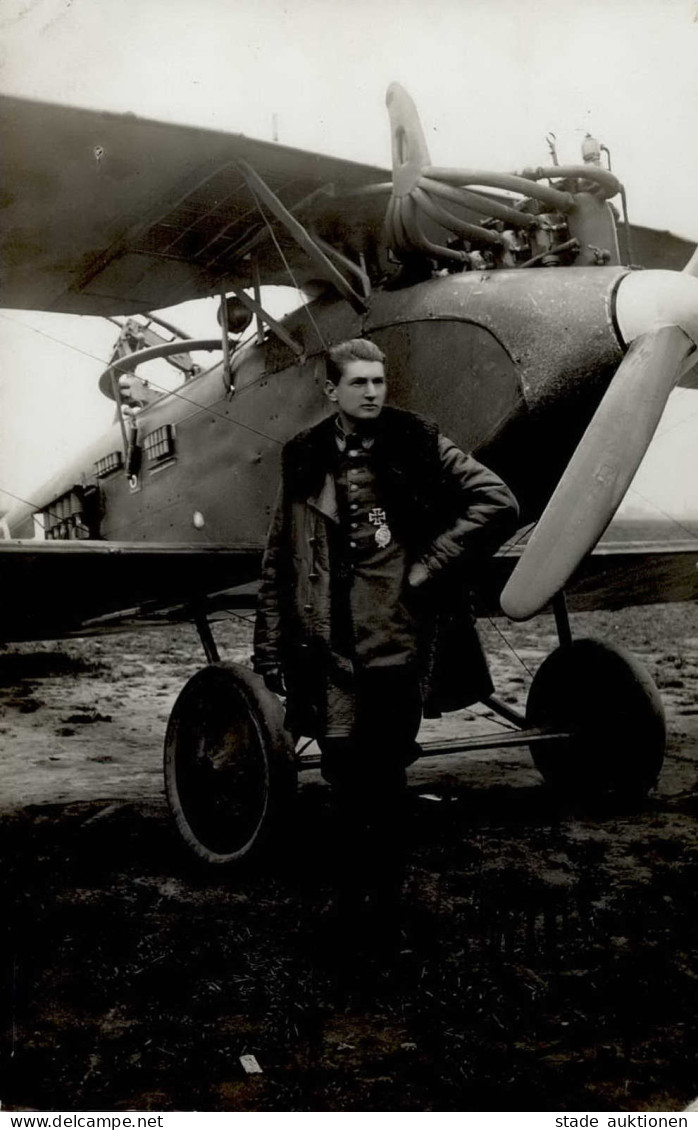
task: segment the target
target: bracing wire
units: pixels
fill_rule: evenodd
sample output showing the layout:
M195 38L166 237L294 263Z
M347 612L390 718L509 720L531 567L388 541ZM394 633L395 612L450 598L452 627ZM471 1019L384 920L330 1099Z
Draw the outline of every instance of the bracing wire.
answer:
M518 653L513 645L507 638L496 623L492 617L488 617L488 622L511 652L516 660L524 669L531 679L534 679L534 674L530 669L523 659Z
M667 512L654 501L646 496L634 486L630 486L628 492L636 495L648 506L656 511L683 532L687 534L692 540L696 540L696 529L692 530L683 524L676 518Z
M696 418L698 411L693 411L683 416L670 425L664 427L660 427L653 438L657 441L661 441L667 436L671 434L675 429L684 425L689 421ZM681 394L686 394L697 391L694 389L682 388L675 390ZM682 400L686 399L686 395L682 395Z
M488 622L504 643L511 652L516 660L526 671L530 678L534 677L533 673L500 628L499 627L493 617L487 617ZM502 549L505 550L511 550L521 542L523 538L535 528L537 522L531 522L521 528L513 538L506 542Z
M45 331L0 312L0 317L7 321L32 331L35 333L67 348L75 351L102 364L107 365L109 362L97 355L72 344L64 341Z
M283 441L259 429L247 424L240 420L217 411L209 406L201 404L179 393L175 390L171 391L158 384L148 377L149 386L166 395L171 395L197 409L185 419L189 419L201 412L205 412L217 418L221 419L259 436L279 446L283 445Z
M303 296L303 292L299 286L288 261L282 250L272 226L269 221L259 199L252 186L250 185L250 191L255 201L256 205L269 232L278 253L283 262L286 269L299 296ZM324 350L326 351L328 346L311 311L308 303L304 302L303 307L311 323Z
M148 384L156 390L181 400L202 412L206 412L231 424L236 425L282 447L283 441L240 420L216 411L212 407L198 403L176 390L170 390L158 384L149 377ZM27 327L47 338L64 347L76 351L105 365L110 364L105 359L82 349L34 327ZM0 313L0 315L6 320L25 327L26 324Z
M255 616L253 613L243 614L231 608L222 609L226 614L253 626L255 622Z
M511 538L500 547L500 551L506 552L506 551L514 549L523 539L527 535L535 528L537 521L532 521L519 529L514 537Z
M32 502L1 486L0 487L0 493L6 494L17 501L23 504L38 510L39 508L37 504ZM58 520L60 516L48 510L44 509L40 511L52 517L54 517Z

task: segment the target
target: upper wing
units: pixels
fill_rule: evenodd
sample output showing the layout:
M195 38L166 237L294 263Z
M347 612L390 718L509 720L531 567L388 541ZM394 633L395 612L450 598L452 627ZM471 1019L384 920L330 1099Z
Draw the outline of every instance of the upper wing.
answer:
M383 170L231 134L136 118L133 114L114 114L0 96L0 168L3 221L0 239L0 302L1 306L85 314L131 313L166 307L220 290L227 280L246 286L251 282L250 252L254 250L262 282L290 282L256 202L235 162L245 159L290 210L297 210L315 194L345 193L362 185L383 181L390 175ZM300 284L317 272L281 228L275 232Z
M646 268L682 271L696 248L696 243L677 236L668 231L661 231L637 225L631 225L630 261Z

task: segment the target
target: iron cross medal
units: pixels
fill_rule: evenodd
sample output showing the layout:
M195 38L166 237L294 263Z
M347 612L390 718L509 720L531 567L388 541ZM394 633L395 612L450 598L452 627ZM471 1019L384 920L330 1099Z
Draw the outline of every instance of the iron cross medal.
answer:
M377 527L374 536L375 541L380 548L384 548L388 546L392 539L391 531L386 521L386 514L384 510L377 507L368 512L369 521Z

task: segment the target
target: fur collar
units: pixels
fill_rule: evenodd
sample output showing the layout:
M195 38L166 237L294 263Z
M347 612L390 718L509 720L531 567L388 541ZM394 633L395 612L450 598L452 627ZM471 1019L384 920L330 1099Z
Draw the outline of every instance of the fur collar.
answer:
M436 470L438 429L436 425L409 411L388 406L382 411L376 425L374 454L377 467L385 471L390 477L411 478L410 468L419 469L429 478L430 469ZM335 436L335 416L333 415L296 436L285 445L282 458L284 481L295 498L308 498L318 493L328 471L332 471L337 463L337 446Z

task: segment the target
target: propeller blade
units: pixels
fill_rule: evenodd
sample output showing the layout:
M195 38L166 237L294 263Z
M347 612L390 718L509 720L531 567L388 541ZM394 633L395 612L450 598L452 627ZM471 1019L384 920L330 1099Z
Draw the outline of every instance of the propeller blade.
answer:
M684 365L680 382L683 387L698 388L698 373L697 369L698 355L694 354ZM698 246L693 254L683 268L683 273L695 278L698 277Z
M692 340L676 325L665 325L633 341L555 490L501 596L501 608L513 620L525 620L540 610L565 584L587 552L591 550L614 515L648 447L669 396L680 375L685 358L694 347Z

